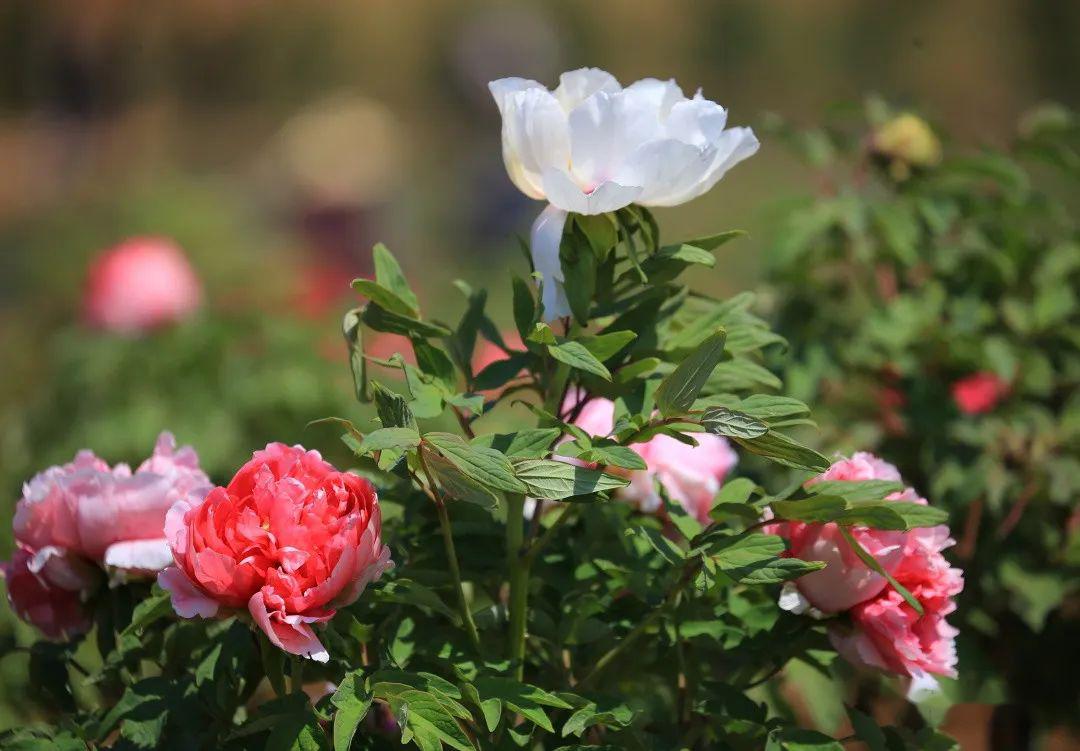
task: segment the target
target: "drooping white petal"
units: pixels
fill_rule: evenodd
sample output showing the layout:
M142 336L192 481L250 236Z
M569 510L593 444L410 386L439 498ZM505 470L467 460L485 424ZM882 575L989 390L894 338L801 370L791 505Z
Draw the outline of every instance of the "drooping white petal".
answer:
M565 171L552 169L544 170L542 182L544 192L552 204L564 210L584 214L598 214L617 210L633 203L640 195L643 189L639 186L627 186L611 181L603 182L590 193L585 192Z
M571 315L570 309L563 285L564 277L561 266L559 252L564 228L568 213L552 204L544 209L533 223L530 238L530 247L534 268L542 277L542 293L543 319L548 322Z
M517 187L532 198L543 198L541 176L545 167L565 167L570 161L570 148L567 118L557 101L545 88L525 88L506 95L503 119L503 153L508 173Z
M596 92L605 92L611 94L619 92L622 88L617 79L609 73L597 68L583 68L563 73L560 77L560 84L553 93L567 113Z
M571 172L575 180L587 194L604 182L615 179L615 175L631 154L642 145L660 136L660 125L656 110L647 97L634 96L627 92L611 95L601 92L590 97L569 113L568 121L572 163Z
M115 543L107 548L104 555L104 562L106 566L120 569L136 574L154 574L169 566L173 559L172 553L165 538L145 540L132 540Z
M672 139L648 141L632 153L616 173L615 178L618 182L643 186L642 192L636 200L643 205L669 206L679 202L679 198L695 188L705 177L714 159L714 149L710 145L703 148Z
M501 115L505 115L510 97L516 92L534 88L546 90L545 86L534 80L517 77L509 77L493 81L488 84L489 89L499 109Z
M756 153L760 147L760 143L750 128L740 127L724 131L715 144L715 154L712 165L704 179L686 193L677 197L675 203L683 203L697 197L712 189L732 167Z
M701 98L678 102L672 107L664 124L667 136L695 145L702 146L708 144L715 144L722 135L727 122L727 111L715 102Z
M624 90L632 95L644 98L655 108L661 118L667 118L674 105L680 102L687 101L681 89L672 78L665 81L653 78L646 78L635 82Z

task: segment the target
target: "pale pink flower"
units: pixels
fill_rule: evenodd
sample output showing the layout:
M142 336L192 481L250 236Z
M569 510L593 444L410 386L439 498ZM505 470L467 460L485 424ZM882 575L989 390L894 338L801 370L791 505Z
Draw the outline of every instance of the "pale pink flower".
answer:
M62 639L89 631L92 621L78 590L73 590L51 584L41 574L31 569L33 552L21 546L15 550L11 561L0 563L0 571L6 581L7 597L12 609L19 618L33 625L50 639Z
M739 459L724 437L699 432L693 436L699 445L693 447L667 435L658 435L645 442L630 445L648 464L647 470L629 472L630 485L617 492L619 497L634 504L644 512L656 512L663 504L656 486L657 481L671 499L681 505L689 514L702 523L707 523L714 499L727 475ZM604 398L591 398L583 408L573 423L592 436L605 436L612 431L614 419L614 403ZM581 394L573 392L567 400L566 406L574 405Z
M223 611L246 609L272 644L288 652L324 662L329 657L310 624L328 621L339 607L352 603L369 583L378 579L391 565L389 550L381 543L381 516L376 492L370 482L356 475L337 471L316 452L272 442L244 465L226 487L215 487L202 501L182 500L169 511L165 530L175 563L159 575L159 584L171 592L173 607L181 617L214 617Z
M150 236L130 239L101 254L90 266L84 303L85 318L92 326L119 333L139 333L185 319L200 307L202 300L200 280L182 250L170 240Z

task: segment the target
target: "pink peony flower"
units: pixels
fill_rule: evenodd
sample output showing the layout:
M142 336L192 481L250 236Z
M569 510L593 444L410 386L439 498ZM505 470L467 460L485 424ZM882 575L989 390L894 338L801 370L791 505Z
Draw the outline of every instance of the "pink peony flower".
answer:
M658 481L670 498L681 505L688 513L702 523L707 523L712 505L725 477L736 465L738 458L724 437L709 434L694 434L699 446L691 446L665 435L657 435L648 441L630 446L647 462L648 470L630 472L630 485L618 492L621 498L634 504L644 512L654 512L662 507L662 501L654 483ZM614 403L607 399L593 398L584 407L573 423L588 433L597 436L605 436L612 431L614 420ZM570 394L566 406L571 406L578 400L578 394Z
M91 618L80 597L80 592L51 584L40 573L32 570L33 552L21 546L16 549L11 561L0 563L0 570L6 582L8 600L13 611L23 620L33 625L50 639L66 638L89 631L92 623Z
M992 372L986 371L980 371L965 377L953 383L952 388L952 398L963 414L974 415L989 412L1008 394L1009 384Z
M868 568L843 538L836 523L820 524L785 522L769 525L765 531L786 537L789 546L788 555L808 561L825 561L826 568L796 579L797 603L787 598L786 607L810 606L827 614L849 612L854 629L846 630L833 624L829 634L838 650L851 661L920 679L930 673L954 676L956 659L954 641L956 631L943 620L955 607L951 598L962 590L962 572L949 566L941 551L954 543L945 525L902 532L852 527L849 532L888 572L917 598L926 613L921 618L884 577ZM872 480L902 481L894 466L865 451L835 463L811 483L829 480L854 482ZM888 496L887 500L926 503L911 487Z
M163 535L166 512L176 501L191 496L201 498L210 488L209 478L200 470L197 455L191 447L177 448L172 434L165 432L159 436L152 456L141 464L134 473L124 463L111 467L88 450L80 451L71 463L46 469L25 484L14 515L13 526L16 540L33 554L32 569L43 573L52 583L74 590L83 588L94 575L90 563L112 567L130 574L152 574L168 565L171 557Z
M182 250L170 240L160 238L145 237L130 239L100 255L90 266L84 304L85 318L91 325L110 331L124 333L139 333L185 319L198 309L203 298L200 281Z
M171 593L174 610L182 617L215 617L220 610L246 609L274 646L322 662L329 657L310 625L331 619L337 608L355 601L367 584L378 579L391 565L389 550L381 543L381 516L375 489L366 479L336 470L316 452L274 443L253 455L226 487L215 487L202 501L180 500L168 513L165 528L175 563L159 575L158 582Z

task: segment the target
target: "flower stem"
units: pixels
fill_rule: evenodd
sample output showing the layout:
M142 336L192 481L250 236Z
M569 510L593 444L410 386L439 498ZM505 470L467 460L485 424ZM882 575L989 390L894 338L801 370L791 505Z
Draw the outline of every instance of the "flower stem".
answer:
M435 501L449 567L458 596L458 604L461 617L471 643L477 654L482 656L482 649L476 626L464 590L449 517L445 503L440 498Z
M582 689L589 687L604 670L651 629L671 607L675 605L684 589L693 581L702 565L701 559L697 558L692 563L688 563L677 581L672 587L661 604L657 607L628 634L598 660L591 671L580 681L577 688Z
M532 558L523 553L524 531L524 497L519 494L507 494L507 555L510 573L509 628L508 638L509 656L518 680L522 680L524 672L524 664L529 572Z

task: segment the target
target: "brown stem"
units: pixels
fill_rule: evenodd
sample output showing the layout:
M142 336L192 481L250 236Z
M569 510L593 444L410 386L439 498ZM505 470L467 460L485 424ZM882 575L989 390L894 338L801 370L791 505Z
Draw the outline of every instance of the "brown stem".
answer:
M1029 480L1025 486L1019 498L998 528L997 533L998 539L1003 539L1009 535L1021 519L1026 508L1031 501L1036 491L1037 486L1034 480Z

